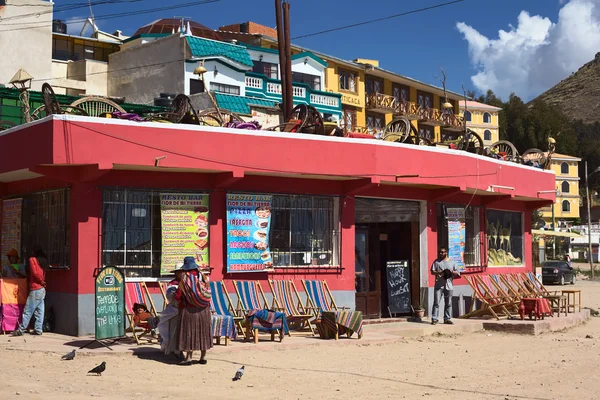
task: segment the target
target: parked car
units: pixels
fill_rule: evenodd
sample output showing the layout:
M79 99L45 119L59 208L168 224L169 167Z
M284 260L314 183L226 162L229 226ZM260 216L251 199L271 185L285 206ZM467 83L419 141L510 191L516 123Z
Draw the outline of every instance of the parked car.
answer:
M563 285L566 283L575 284L576 280L576 272L573 268L568 265L566 261L547 261L542 264L542 280L543 284L559 284Z

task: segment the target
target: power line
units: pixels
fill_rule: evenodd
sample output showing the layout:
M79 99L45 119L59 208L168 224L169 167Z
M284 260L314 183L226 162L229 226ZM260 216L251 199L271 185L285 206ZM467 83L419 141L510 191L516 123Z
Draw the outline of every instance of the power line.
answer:
M80 8L88 7L88 2L84 3L74 3L61 6L49 7L49 4L42 4L36 5L39 6L43 6L51 9L40 12L36 12L25 14L21 14L10 17L0 18L0 22L16 20L23 19L29 17L38 17L42 15L49 14L58 13L72 10ZM99 0L91 3L93 5L112 4L117 3L135 1L141 1L139 0ZM33 4L28 6L37 6ZM27 5L18 5L21 6L25 6Z
M146 14L161 11L171 10L188 7L213 3L219 2L222 0L201 0L203 1L198 1L167 6L159 7L143 10L125 12L109 14L106 14L95 17L95 21L113 19L134 15ZM18 25L26 25L41 24L34 26L27 26L19 28L15 28L0 30L0 32L11 32L19 30L23 30L40 28L45 26L50 28L52 25L45 22L39 21L41 22L23 23ZM79 19L72 19L71 23L84 22L88 19L83 17ZM141 1L144 0L124 0L128 2Z
M448 2L413 10L405 12L371 20L356 23L339 27L329 29L308 34L297 36L292 38L292 40L300 39L319 35L323 34L347 29L355 27L373 23L383 21L400 17L430 10L447 6L466 1L464 0L454 0Z

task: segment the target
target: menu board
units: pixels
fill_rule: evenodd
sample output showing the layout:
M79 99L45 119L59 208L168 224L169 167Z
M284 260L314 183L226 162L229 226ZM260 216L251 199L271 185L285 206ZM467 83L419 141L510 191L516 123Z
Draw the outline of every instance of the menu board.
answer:
M1 247L0 247L2 256L0 265L5 265L9 262L6 255L12 248L20 252L21 242L21 226L22 204L22 199L20 198L1 201L1 219L2 223L1 228Z
M177 264L183 262L184 257L193 256L201 267L207 267L209 263L209 194L160 194L161 207L162 245L161 275L169 275Z
M125 297L124 278L122 272L116 267L108 266L101 269L95 279L95 340L123 337L125 334Z
M227 272L259 272L272 270L273 265L269 247L269 233L271 218L272 195L227 194Z
M464 208L447 208L448 228L448 257L455 263L458 270L461 271L465 269L464 255L465 247L465 227Z
M403 260L401 261L388 261L386 264L387 286L388 296L388 309L391 314L402 313L411 313L411 298L410 275L409 261Z

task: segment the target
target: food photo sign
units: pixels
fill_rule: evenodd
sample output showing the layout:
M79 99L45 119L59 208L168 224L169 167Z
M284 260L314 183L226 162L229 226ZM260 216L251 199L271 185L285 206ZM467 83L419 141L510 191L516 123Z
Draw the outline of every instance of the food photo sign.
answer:
M269 271L273 269L273 264L270 252L268 239L271 220L272 195L227 194L227 269L228 273L241 272L258 272Z
M162 244L161 275L171 274L174 266L188 256L194 256L199 267L209 267L209 194L160 194L160 200L161 204Z

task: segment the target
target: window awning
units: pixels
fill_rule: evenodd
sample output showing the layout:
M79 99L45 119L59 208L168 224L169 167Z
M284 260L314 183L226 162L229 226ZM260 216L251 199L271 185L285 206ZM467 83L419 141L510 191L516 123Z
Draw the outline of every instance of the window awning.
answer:
M565 232L548 230L535 230L535 229L531 231L533 235L545 236L566 237L578 238L582 238L583 236L579 234L572 232Z

